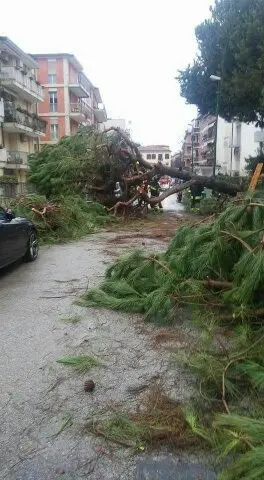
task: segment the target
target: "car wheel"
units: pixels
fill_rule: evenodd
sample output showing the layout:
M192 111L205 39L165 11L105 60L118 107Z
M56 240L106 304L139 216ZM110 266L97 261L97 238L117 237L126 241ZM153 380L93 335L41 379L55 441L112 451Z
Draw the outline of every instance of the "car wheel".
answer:
M25 260L29 262L32 261L36 260L36 259L38 256L38 244L36 232L32 231L29 238L27 251L25 256Z

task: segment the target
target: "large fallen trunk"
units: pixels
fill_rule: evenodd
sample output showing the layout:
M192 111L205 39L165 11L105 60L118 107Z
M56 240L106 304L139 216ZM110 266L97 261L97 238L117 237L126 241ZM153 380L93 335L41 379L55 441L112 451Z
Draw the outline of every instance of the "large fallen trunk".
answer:
M134 197L127 201L119 201L112 207L108 209L109 213L113 211L116 216L120 208L125 209L131 206L135 201L140 199L151 206L157 205L167 198L169 196L173 194L178 193L188 188L196 182L192 181L183 184L179 184L169 189L164 192L159 196L155 197L149 197L147 193L144 189L140 189Z
M225 181L217 178L201 176L190 173L186 171L181 171L177 168L167 167L161 163L154 165L154 171L160 175L167 175L173 178L178 178L186 181L193 180L197 184L201 185L205 187L221 193L227 194L234 197L237 193L242 191L242 187L239 185L232 184Z
M127 184L132 184L135 180L139 180L141 178L150 178L157 174L161 176L167 175L173 178L178 178L187 181L192 181L205 187L221 193L233 196L244 189L239 185L233 184L217 178L196 175L187 171L183 171L176 168L166 166L161 163L159 163L152 165L147 161L143 159L138 147L123 131L118 128L112 127L105 131L116 131L121 136L133 153L135 160L146 171L141 175L131 177L131 182L128 176L124 179ZM170 194L176 193L172 191Z
M149 198L147 193L144 191L142 191L140 196L146 201L149 205L154 206L160 203L164 200L169 196L180 192L188 188L195 183L195 182L192 180L183 184L174 185L176 186L170 188L165 191L160 195L156 197L151 197Z

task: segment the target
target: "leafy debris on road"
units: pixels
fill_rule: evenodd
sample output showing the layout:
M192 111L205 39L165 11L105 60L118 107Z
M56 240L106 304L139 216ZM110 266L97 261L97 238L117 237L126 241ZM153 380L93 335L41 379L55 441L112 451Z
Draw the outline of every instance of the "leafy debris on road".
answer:
M89 371L92 367L99 366L100 364L99 360L91 356L85 355L79 355L81 356L69 357L64 357L62 358L57 360L57 362L66 366L70 366L76 368L76 369L79 373L83 373Z

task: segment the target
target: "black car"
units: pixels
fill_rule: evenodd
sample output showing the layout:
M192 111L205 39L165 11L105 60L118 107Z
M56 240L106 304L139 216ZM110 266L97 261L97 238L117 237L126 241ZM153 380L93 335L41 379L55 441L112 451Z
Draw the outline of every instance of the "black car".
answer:
M23 258L27 261L35 261L38 255L38 245L36 229L31 221L23 217L15 217L11 212L1 211L0 209L0 269L12 263L21 258Z

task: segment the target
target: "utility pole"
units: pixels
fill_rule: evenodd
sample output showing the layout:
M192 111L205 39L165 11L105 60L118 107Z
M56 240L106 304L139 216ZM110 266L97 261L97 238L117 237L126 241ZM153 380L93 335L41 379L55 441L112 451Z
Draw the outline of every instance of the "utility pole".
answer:
M192 125L192 132L191 136L192 144L192 154L191 167L192 173L194 170L194 130Z
M221 77L215 75L211 75L210 78L213 81L217 82L217 86L216 103L216 121L215 126L214 145L214 149L213 168L213 177L215 177L216 165L217 147L217 143L218 123L219 109L220 89L220 85Z
M232 176L233 160L233 145L234 141L233 143L234 133L234 122L232 119L232 129L231 140L231 144L230 161L230 176Z

